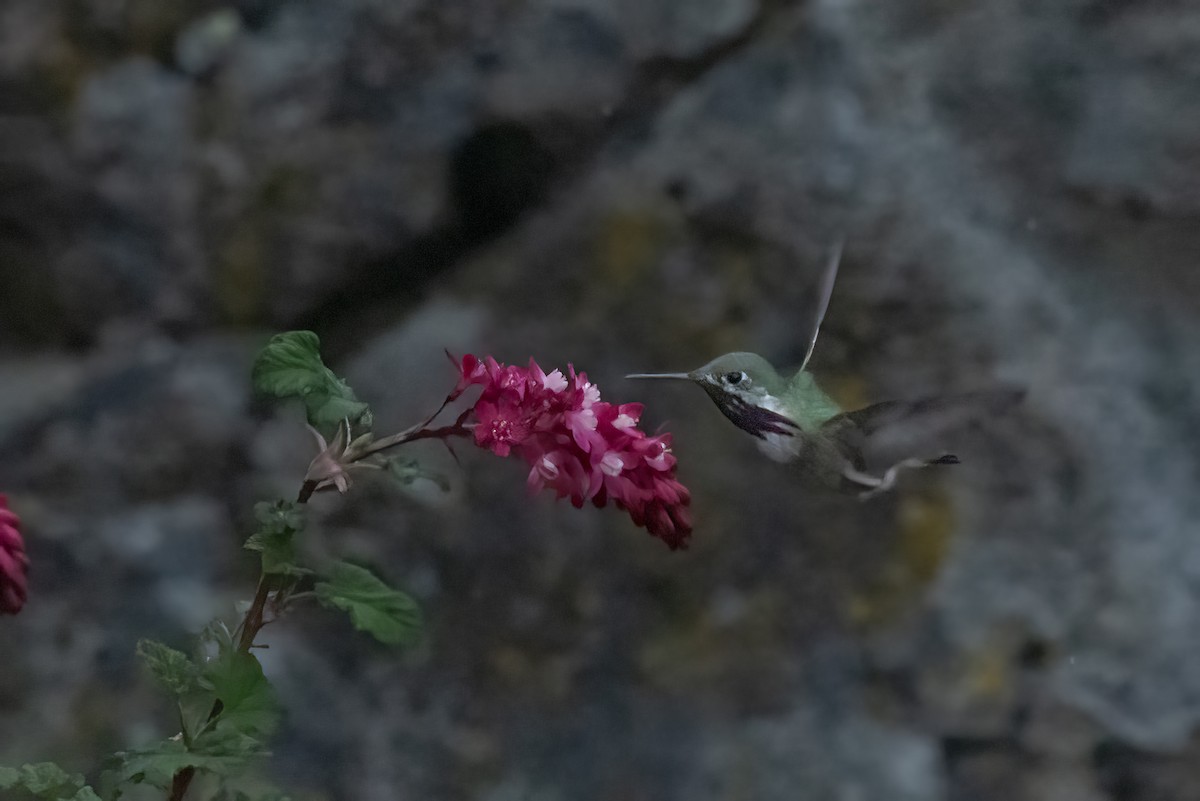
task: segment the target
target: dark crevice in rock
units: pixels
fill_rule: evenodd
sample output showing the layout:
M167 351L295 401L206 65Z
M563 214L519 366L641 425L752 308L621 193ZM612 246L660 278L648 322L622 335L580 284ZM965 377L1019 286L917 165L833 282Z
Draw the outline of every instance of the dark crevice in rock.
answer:
M112 64L139 54L150 58L168 70L175 70L175 47L179 34L193 21L221 8L220 0L194 0L184 3L163 3L156 0L132 0L116 5L119 11L104 8L104 4L89 3L82 0L66 0L63 18L66 39L94 62L93 66Z
M985 737L947 736L942 739L942 751L948 767L952 772L955 764L960 761L983 754L994 753L1011 753L1019 750L1019 746L1015 739L1007 736Z
M267 27L281 8L285 5L285 0L238 0L235 6L245 25L250 31L259 31Z
M1093 762L1098 774L1101 786L1113 801L1136 801L1139 797L1138 764L1143 756L1134 749L1116 741L1110 740L1100 743L1094 750L1092 756Z
M514 122L501 122L481 127L456 149L451 166L451 192L461 228L482 240L489 238L511 227L525 211L543 202L555 172L555 158L530 129Z
M363 266L360 278L333 292L326 293L320 306L295 320L289 327L314 330L321 335L323 355L334 360L350 351L371 335L387 327L414 305L432 280L466 255L479 242L472 242L460 228L449 224Z

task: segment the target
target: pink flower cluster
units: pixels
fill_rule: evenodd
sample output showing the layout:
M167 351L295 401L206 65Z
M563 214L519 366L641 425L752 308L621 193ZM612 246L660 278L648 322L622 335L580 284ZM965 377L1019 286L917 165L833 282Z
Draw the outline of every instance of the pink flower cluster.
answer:
M670 450L670 434L649 436L637 427L643 406L636 403L616 405L602 401L598 389L570 365L566 377L558 368L547 374L531 359L527 368L499 364L490 356L482 361L468 354L457 364L461 377L449 400L455 399L473 384L484 388L471 410L475 443L503 457L516 452L531 466L527 482L531 492L548 487L580 508L588 500L600 508L610 499L653 535L662 539L671 549L686 548L692 528L688 507L691 493L675 478L675 459Z
M20 522L18 516L8 508L7 499L4 495L0 495L0 614L16 614L23 608L27 595L26 577L29 565L20 531Z

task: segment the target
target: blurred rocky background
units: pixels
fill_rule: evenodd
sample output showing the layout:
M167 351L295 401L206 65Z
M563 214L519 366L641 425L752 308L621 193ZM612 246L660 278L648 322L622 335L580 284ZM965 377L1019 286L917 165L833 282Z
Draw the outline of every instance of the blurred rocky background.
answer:
M339 616L313 610L268 627L262 659L283 695L288 721L266 775L300 799L477 801L1015 801L1161 801L1200 798L1200 57L1200 5L1182 0L902 0L4 0L0 7L0 484L24 519L34 565L29 607L0 624L0 763L53 758L93 773L98 754L171 733L171 715L133 658L141 635L184 646L191 632L250 594L256 560L239 550L256 500L295 494L311 447L295 409L270 407L248 394L248 364L271 331L308 326L321 334L328 359L373 404L380 431L408 426L433 409L454 380L442 348L586 369L610 400L644 400L648 427L668 424L698 522L692 550L673 554L619 514L524 497L524 469L484 453L412 449L451 478L452 491L361 481L350 496L314 502L313 551L361 558L421 599L429 624L422 647L399 655L350 632ZM626 371L689 369L726 350L753 349L784 365L799 362L824 252L842 234L849 246L813 370L846 405L1017 381L1031 390L1019 412L963 434L961 466L906 476L898 492L866 504L803 494L693 387L624 383Z

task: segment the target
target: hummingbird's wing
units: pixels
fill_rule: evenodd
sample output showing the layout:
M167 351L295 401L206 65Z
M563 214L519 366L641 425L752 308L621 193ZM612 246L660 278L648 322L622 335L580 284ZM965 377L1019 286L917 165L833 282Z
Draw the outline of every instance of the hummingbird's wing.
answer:
M1024 389L1007 387L996 389L927 398L913 401L887 401L835 416L824 424L820 430L838 442L858 471L876 472L909 460L935 462L949 458L948 447L952 435L973 423L1001 413L1015 406L1025 395Z
M812 357L821 326L829 304L837 275L844 244L844 240L839 239L834 246L829 259L819 288L818 303L813 326L806 353L800 368L800 372L804 370Z

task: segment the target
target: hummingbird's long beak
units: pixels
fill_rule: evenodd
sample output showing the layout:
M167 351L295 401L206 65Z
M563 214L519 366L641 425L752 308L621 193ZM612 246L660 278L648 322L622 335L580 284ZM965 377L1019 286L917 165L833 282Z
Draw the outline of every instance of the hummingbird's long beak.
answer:
M693 376L688 373L642 373L640 374L629 374L624 377L627 379L662 379L685 380L693 380Z

